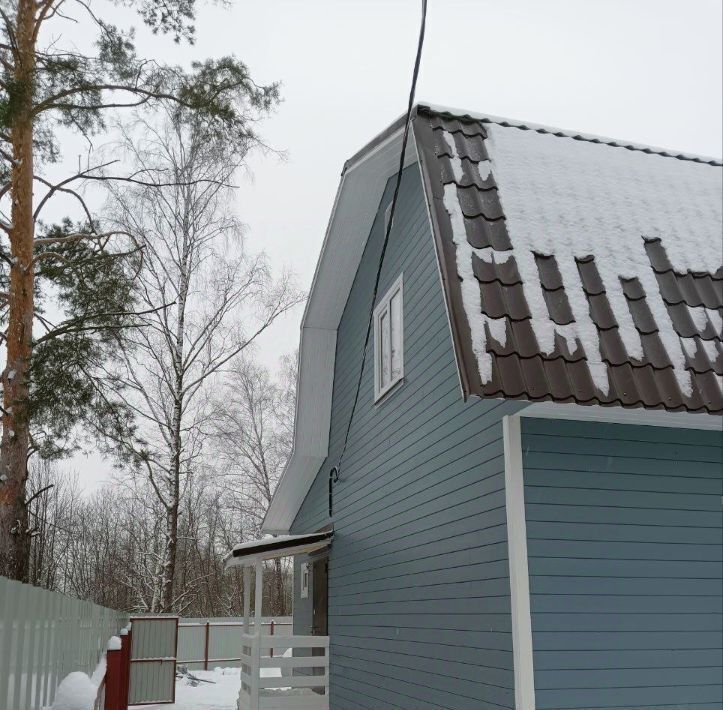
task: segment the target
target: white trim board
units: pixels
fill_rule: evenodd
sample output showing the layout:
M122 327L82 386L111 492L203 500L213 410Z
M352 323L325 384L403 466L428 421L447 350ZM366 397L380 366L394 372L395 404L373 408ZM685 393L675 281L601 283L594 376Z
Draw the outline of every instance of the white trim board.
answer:
M723 416L698 413L670 412L663 410L649 410L641 408L604 407L595 405L583 405L545 402L529 403L519 414L524 417L581 421L663 427L723 431Z
M502 420L503 431L505 482L505 495L512 624L515 705L515 710L535 710L535 698L528 559L521 437L521 423L519 414L504 416Z

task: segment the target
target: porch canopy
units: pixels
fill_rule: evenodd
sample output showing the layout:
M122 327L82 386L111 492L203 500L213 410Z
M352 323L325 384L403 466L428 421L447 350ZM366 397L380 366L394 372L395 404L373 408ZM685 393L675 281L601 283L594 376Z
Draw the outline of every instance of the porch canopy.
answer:
M261 562L279 557L283 557L314 552L328 547L331 543L333 531L328 531L305 534L280 536L261 539L240 544L234 547L225 559L225 569L237 566L252 567Z
M329 674L329 635L285 635L281 638L273 636L273 625L269 635L262 635L262 622L264 561L273 559L317 552L329 547L333 536L332 529L320 532L264 538L236 545L225 557L225 570L241 566L243 573L243 632L241 638L241 685L238 703L239 710L273 710L286 709L328 710ZM278 676L268 675L269 669L278 669ZM273 649L283 649L275 659Z
M251 567L255 568L255 600L254 608L255 632L260 638L263 588L263 562L270 559L314 552L328 547L332 542L333 530L307 534L278 536L242 543L234 547L225 558L225 569L238 566L243 567L244 623L244 634L248 634L250 629L251 601Z

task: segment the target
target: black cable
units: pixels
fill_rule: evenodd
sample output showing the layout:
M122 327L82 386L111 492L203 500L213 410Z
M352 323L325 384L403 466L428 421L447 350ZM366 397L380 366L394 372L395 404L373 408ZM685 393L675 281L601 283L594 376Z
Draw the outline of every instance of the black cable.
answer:
M343 445L335 471L334 482L338 480L341 473L341 465L347 446L354 415L357 406L364 370L367 351L373 320L374 305L376 301L383 263L393 223L398 195L400 188L413 107L425 33L427 6L427 0L422 0L422 15L416 56L409 98L404 131L395 188L392 199L385 235L379 260L371 302L370 311L362 355L362 360L354 398L348 422ZM331 512L331 495L332 479L330 474L330 502L329 507Z

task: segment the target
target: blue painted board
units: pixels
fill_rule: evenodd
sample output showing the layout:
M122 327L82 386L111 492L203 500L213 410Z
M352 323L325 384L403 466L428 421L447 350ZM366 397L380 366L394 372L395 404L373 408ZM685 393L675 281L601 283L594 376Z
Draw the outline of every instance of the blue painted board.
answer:
M538 419L522 419L523 468L537 710L603 708L668 708L678 710L720 710L723 706L723 508L723 450L720 432Z

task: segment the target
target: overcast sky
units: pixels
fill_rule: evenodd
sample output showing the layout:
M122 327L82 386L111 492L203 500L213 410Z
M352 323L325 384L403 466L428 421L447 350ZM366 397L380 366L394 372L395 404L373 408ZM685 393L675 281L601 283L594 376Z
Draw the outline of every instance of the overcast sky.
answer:
M417 92L418 100L718 157L721 153L722 95L721 0L429 0L427 33ZM252 177L242 179L236 202L252 249L266 251L275 267L294 269L303 288L310 284L344 161L405 110L418 32L421 0L231 0L231 8L200 4L195 47L190 48L139 32L140 50L163 61L187 64L191 59L234 54L248 63L256 82L282 81L283 104L260 129L270 146L288 153L285 161L257 154L248 161ZM300 308L271 331L260 346L262 359L272 367L279 356L298 346ZM77 457L66 465L77 468L88 488L105 479L109 466L96 457ZM129 21L138 24L127 9Z

